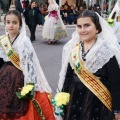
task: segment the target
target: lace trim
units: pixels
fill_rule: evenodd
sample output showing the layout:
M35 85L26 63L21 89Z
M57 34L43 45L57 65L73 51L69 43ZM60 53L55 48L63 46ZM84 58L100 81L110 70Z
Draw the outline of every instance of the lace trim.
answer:
M108 43L104 43L102 47L99 49L98 50L93 56L95 56L91 58L93 59L87 59L86 61L86 65L87 69L93 73L97 72L98 70L99 69L103 67L110 59L111 58L114 56L114 53L111 48L110 48Z

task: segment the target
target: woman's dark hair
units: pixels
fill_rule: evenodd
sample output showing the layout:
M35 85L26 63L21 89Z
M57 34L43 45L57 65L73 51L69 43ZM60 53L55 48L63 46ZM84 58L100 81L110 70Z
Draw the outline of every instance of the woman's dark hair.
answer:
M33 0L31 1L31 5L33 2L37 3L35 2L37 1Z
M112 19L115 19L116 13L115 11L112 16Z
M84 11L79 15L77 19L86 17L90 17L91 18L93 23L95 24L96 28L98 31L99 34L102 30L99 20L99 18L97 14L92 10L86 10Z
M22 25L22 17L20 12L16 10L11 10L7 12L4 18L4 25L5 23L7 14L8 15L12 15L10 14L17 16L20 24L20 28Z

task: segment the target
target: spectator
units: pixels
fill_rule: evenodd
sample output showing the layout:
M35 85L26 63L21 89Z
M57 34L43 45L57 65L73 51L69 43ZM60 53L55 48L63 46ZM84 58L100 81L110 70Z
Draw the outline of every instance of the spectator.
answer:
M75 9L73 5L72 4L69 11L69 14L68 18L69 24L72 24L75 20L76 17L75 16L76 14Z
M96 7L94 7L94 11L97 12L101 17L101 14L100 7L98 6Z
M84 10L82 6L80 6L79 9L79 14L81 14Z
M67 1L63 4L69 6L68 3L68 1Z
M23 0L22 2L24 10L25 9L27 8L29 4L29 0Z
M45 16L48 15L48 9L46 4L42 4L40 8L41 14L42 12L42 17L41 22L42 20L42 25L44 25L45 20Z
M4 4L2 0L0 0L1 9L4 9Z
M86 8L86 3L87 2L83 1L82 5L85 10Z
M35 33L37 24L39 24L40 26L41 22L41 14L39 10L38 9L37 7L36 9L36 2L34 1L32 1L29 8L25 9L24 13L25 21L29 28L31 34L30 39L32 43L36 38L35 37Z
M65 24L68 24L68 16L69 14L68 5L64 5L64 9L63 12L64 16Z
M23 11L22 6L20 0L15 0L15 4L16 10L20 12L21 14Z
M63 4L60 8L60 14L62 18L63 22L64 20L64 6Z

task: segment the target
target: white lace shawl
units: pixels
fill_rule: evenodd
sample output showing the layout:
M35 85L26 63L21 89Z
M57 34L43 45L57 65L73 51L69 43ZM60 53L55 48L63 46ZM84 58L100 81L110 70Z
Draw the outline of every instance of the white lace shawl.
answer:
M65 26L60 15L60 12L58 4L54 1L56 0L50 0L50 3L48 7L48 11L50 12L51 11L55 11L53 10L57 11L58 17L62 25L62 28L65 29L67 28Z
M118 42L120 42L120 22L118 22L114 21L114 25L112 27L117 38Z
M115 56L118 62L118 63L120 67L120 47L114 34L114 33L113 29L109 26L107 22L97 14L99 17L100 23L102 28L102 32L99 34L98 35L97 40L93 47L91 49L86 56L86 62L85 66L90 72L94 73L98 71L101 68L114 56ZM76 29L72 36L72 39L65 45L63 49L62 60L62 67L59 76L60 76L58 86L58 92L61 91L64 83L65 78L68 65L68 62L70 62L70 55L71 51L75 46L77 44L81 41Z
M48 11L51 11L56 10L57 11L59 7L57 3L56 4L55 0L50 0L49 6L48 7Z
M19 35L15 41L12 46L14 50L18 53L20 60L20 67L22 68L24 77L24 85L26 85L26 83L34 83L35 85L35 91L37 91L51 93L51 89L45 77L41 67L38 59L34 49L29 38L26 35L25 24L23 20L23 24ZM0 48L0 57L4 59L4 61L9 61L9 60L5 55L1 47Z

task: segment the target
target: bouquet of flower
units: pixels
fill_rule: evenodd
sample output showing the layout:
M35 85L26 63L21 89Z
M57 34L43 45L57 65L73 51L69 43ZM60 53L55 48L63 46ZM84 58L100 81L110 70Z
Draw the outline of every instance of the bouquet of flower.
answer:
M20 92L16 92L17 97L20 99L25 99L29 100L33 98L34 94L34 83L28 83L27 85L22 88Z
M70 95L69 93L61 92L59 94L58 92L52 100L52 104L54 107L55 115L60 116L63 118L64 116L64 106L65 106L69 103Z
M114 24L114 20L109 18L107 21L110 26L112 27Z
M27 83L26 86L22 87L21 91L20 92L16 92L17 97L20 99L31 100L34 106L38 112L42 119L43 120L45 120L45 117L42 111L41 107L38 102L34 97L34 83Z

